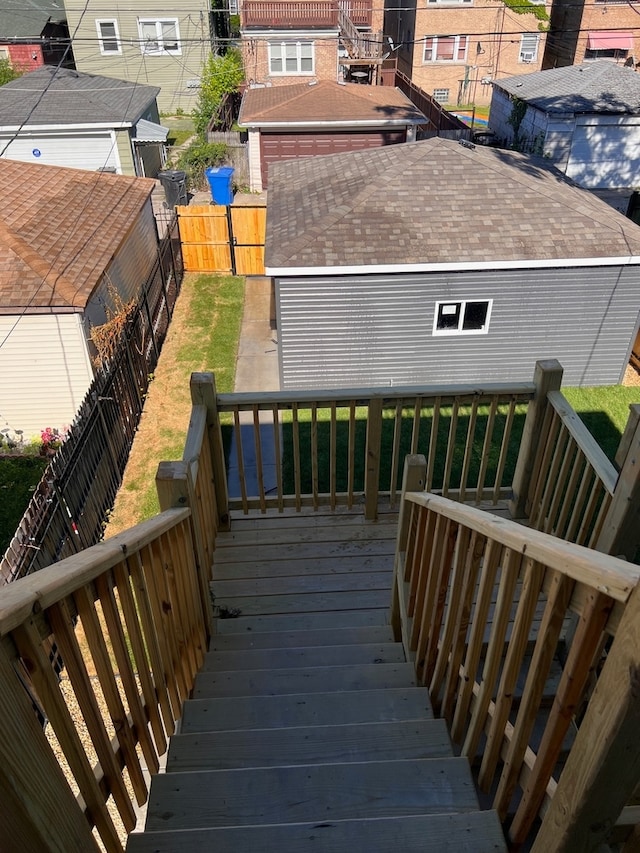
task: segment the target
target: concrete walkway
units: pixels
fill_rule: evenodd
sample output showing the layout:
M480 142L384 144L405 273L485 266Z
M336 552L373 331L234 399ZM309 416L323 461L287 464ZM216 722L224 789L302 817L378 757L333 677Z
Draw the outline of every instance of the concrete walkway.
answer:
M278 342L275 329L275 319L272 301L271 279L266 277L247 277L244 310L236 366L235 393L279 391ZM274 490L277 484L275 461L275 440L272 413L266 412L260 414L260 437L265 493ZM253 416L251 412L244 412L240 414L242 448L247 494L255 497L258 493L258 482L256 466L256 454L253 431ZM237 444L234 434L231 444L229 460L228 485L230 497L239 497L241 493L238 473ZM281 434L277 440L281 442Z

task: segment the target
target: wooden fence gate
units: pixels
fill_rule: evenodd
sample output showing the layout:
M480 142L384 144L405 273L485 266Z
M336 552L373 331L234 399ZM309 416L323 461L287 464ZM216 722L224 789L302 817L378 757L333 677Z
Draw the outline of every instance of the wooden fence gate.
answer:
M238 275L264 275L264 249L266 225L266 206L193 205L195 206L177 206L177 210L185 272L226 272Z

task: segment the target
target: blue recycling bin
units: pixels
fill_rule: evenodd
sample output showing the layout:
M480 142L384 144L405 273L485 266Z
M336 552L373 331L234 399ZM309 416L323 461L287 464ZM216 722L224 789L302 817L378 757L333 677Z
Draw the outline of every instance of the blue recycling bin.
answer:
M232 177L235 169L231 167L210 167L205 170L205 176L209 184L213 202L219 205L229 205L233 202Z

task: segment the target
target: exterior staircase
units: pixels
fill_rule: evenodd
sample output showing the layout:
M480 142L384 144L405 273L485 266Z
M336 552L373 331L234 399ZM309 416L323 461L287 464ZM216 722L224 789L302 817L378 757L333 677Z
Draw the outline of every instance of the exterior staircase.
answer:
M145 832L129 836L128 853L187 851L304 853L308 851L385 853L399 846L403 851L474 853L507 850L496 813L479 809L468 761L453 754L444 721L433 718L426 688L417 686L413 665L405 660L402 644L394 642L388 619L397 516L391 514L372 524L364 521L360 512L308 512L302 514L233 519L231 532L218 534L212 587L218 620L210 649L169 750L166 772L153 778Z

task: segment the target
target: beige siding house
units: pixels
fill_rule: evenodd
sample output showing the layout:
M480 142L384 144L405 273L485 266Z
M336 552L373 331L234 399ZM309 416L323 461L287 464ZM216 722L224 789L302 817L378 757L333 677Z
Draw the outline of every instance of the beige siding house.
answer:
M155 182L149 180L6 160L0 160L0 180L4 186L20 186L20 195L0 211L0 412L3 428L22 431L27 438L47 427L59 428L72 421L94 375L90 327L104 323L116 291L125 302L138 297L157 256L157 238L150 197Z
M173 0L168 4L159 4L150 0L139 0L126 4L94 4L95 11L87 7L85 0L64 0L77 70L159 87L158 103L161 111L167 113L180 109L190 113L195 105L202 66L211 49L211 35L210 26L211 6L207 0Z

